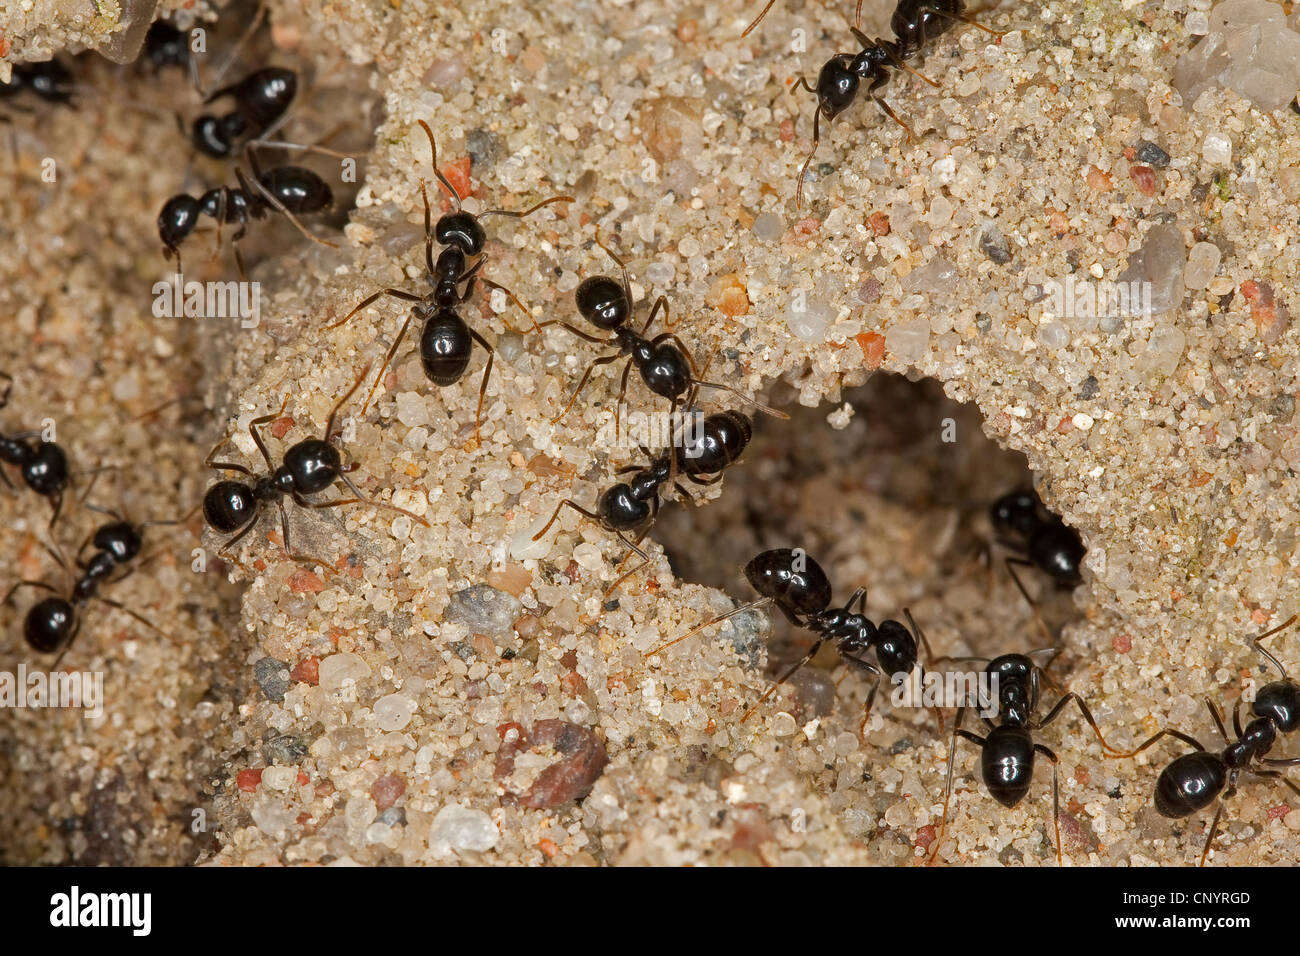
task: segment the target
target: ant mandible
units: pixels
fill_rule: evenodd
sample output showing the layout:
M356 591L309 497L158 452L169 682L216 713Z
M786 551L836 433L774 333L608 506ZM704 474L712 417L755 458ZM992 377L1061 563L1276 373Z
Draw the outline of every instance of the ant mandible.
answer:
M1107 742L1083 698L1074 692L1066 692L1042 719L1036 717L1040 693L1040 679L1047 679L1045 668L1034 661L1034 655L1049 654L1047 665L1061 650L1050 646L1021 654L1005 654L987 662L988 683L997 692L997 723L992 717L980 714L989 731L984 738L961 727L966 707L958 706L948 757L943 815L930 860L937 855L945 831L951 795L956 746L959 736L980 747L981 776L989 793L1004 807L1013 808L1021 802L1031 787L1036 755L1040 755L1052 763L1053 785L1053 819L1058 867L1062 861L1059 819L1059 758L1051 749L1033 740L1032 733L1051 724L1070 702L1074 702L1106 751L1112 754L1118 754ZM966 661L983 660L979 658L961 658Z
M776 689L810 661L827 641L832 641L843 662L876 678L867 697L860 731L864 731L883 675L911 674L918 662L918 638L928 658L934 658L927 640L907 609L903 611L911 628L891 618L876 625L864 615L866 588L858 588L843 606L831 609L832 589L823 568L801 549L781 549L761 552L744 567L744 575L761 598L739 606L644 654L648 659L706 629L748 610L774 604L793 626L812 631L817 638L807 653L783 673L741 718L744 723ZM863 655L874 650L876 663L863 659Z
M667 297L661 294L656 300L646 321L639 331L627 325L634 308L629 275L624 261L601 242L598 234L594 242L613 259L622 272L622 283L608 276L593 276L582 280L575 293L575 300L581 316L601 331L613 334L609 339L589 334L562 320L549 320L539 325L544 326L555 324L588 342L600 345L615 346L616 350L589 363L565 407L551 422L558 423L568 414L596 367L612 363L626 356L615 413L617 423L626 392L631 369L635 366L644 383L652 392L670 400L674 411L688 389L704 387L728 391L749 405L777 418L788 419L788 415L760 404L727 385L704 381L699 378L687 348L673 331L666 331L650 340L645 336L662 309L667 323L669 308Z
M214 447L205 460L205 466L213 469L234 471L246 476L248 480L220 480L206 490L202 504L205 520L216 532L235 535L225 542L218 553L220 557L239 563L230 549L255 527L264 507L273 501L279 505L284 548L290 559L303 564L318 564L328 569L330 562L294 553L290 542L288 518L283 499L288 495L299 507L321 509L363 503L401 513L428 528L426 520L397 506L363 495L347 475L359 466L357 462L344 465L339 451L333 443L341 434L334 431L337 414L358 388L369 370L368 364L351 387L331 410L321 437L301 440L289 448L278 467L256 429L281 417L288 401L287 393L277 413L253 419L249 424L249 432L267 466L268 474L258 475L242 464L214 461L215 453L230 440L229 434ZM342 482L355 497L322 502L310 502L306 496L322 492L336 482Z
M423 295L393 288L382 289L367 297L343 318L325 328L333 330L385 295L414 304L388 351L363 408L364 413L413 319L421 319L420 356L427 379L441 387L452 386L464 376L476 341L488 354L480 389L475 424L475 436L478 441L482 407L495 355L493 347L459 315L459 307L472 296L476 281L506 294L531 319L531 313L511 291L480 274L485 261L486 234L480 221L483 216L498 215L521 219L552 203L576 201L566 194L549 197L520 212L495 208L476 214L463 210L463 197L439 169L435 137L426 121L418 120L430 143L434 175L455 201L456 211L441 216L434 226L425 184L421 181L425 232L425 265L432 290ZM433 253L434 242L445 246L435 261ZM469 257L478 257L470 266Z
M1165 736L1171 736L1193 747L1194 751L1176 758L1159 774L1153 799L1156 810L1164 817L1175 819L1190 816L1218 802L1200 860L1200 865L1204 865L1218 830L1226 800L1235 795L1239 776L1243 774L1279 781L1300 797L1300 789L1279 771L1267 768L1300 766L1300 757L1272 758L1267 756L1280 735L1294 733L1300 726L1300 685L1291 680L1279 660L1261 645L1264 640L1290 627L1298 618L1294 615L1283 623L1256 637L1252 643L1255 649L1279 671L1281 678L1260 688L1251 704L1252 720L1243 728L1240 718L1241 700L1233 708L1233 729L1237 739L1230 740L1220 711L1208 697L1204 701L1226 747L1219 753L1208 751L1198 740L1176 729L1161 730L1132 751L1113 756L1131 757L1147 749Z

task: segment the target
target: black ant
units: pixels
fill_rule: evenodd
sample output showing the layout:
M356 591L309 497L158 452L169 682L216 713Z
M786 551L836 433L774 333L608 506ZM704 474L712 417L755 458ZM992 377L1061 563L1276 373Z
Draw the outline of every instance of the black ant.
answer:
M925 43L950 29L959 21L969 23L994 36L1003 36L966 15L964 0L900 0L891 19L895 40L868 37L861 29L861 4L858 5L856 24L850 31L863 48L858 54L837 53L820 69L815 90L803 76L791 89L792 93L801 87L817 97L812 148L799 173L797 188L797 205L801 206L804 178L820 142L820 120L824 117L830 122L851 105L858 96L863 81L867 82L866 92L886 114L903 128L910 142L915 138L911 127L901 119L877 92L891 77L890 69L907 71L935 87L939 84L908 67L905 62L919 54ZM766 7L750 29L767 13Z
M628 270L623 260L596 237L595 242L622 270L622 283L608 276L593 276L582 280L574 294L580 315L601 331L612 333L612 338L602 338L587 333L562 320L547 320L542 326L555 324L584 340L599 345L615 346L616 350L589 363L565 407L551 422L558 423L567 415L596 367L612 363L627 355L615 412L617 421L626 392L631 369L635 366L646 386L656 394L669 399L674 411L688 389L704 387L729 391L750 405L775 417L788 419L787 415L758 403L726 385L704 381L699 378L688 350L674 332L666 331L650 340L645 336L662 309L667 324L669 308L666 296L660 295L656 300L646 321L639 331L627 326L634 309Z
M918 664L918 638L928 657L933 657L927 640L907 609L903 609L910 627L890 618L877 625L864 615L866 588L858 588L843 606L831 609L832 588L822 567L802 550L784 548L765 551L750 560L743 570L746 578L761 598L739 606L646 653L645 657L654 656L706 629L747 610L774 604L793 626L813 631L817 638L807 653L781 675L740 720L744 723L770 695L815 656L826 641L832 641L843 662L876 678L866 700L861 728L864 732L883 675L911 674ZM875 663L863 658L870 651L875 651Z
M209 190L197 198L183 193L168 199L157 218L159 237L164 246L164 255L169 259L175 257L180 268L179 246L195 229L201 215L208 215L216 221L219 233L222 224L239 224L231 242L241 275L246 273L237 244L244 236L250 219L264 220L272 211L282 214L306 237L321 245L337 249L337 244L314 235L302 225L296 216L322 212L333 204L332 190L323 179L310 169L286 165L272 168L263 172L259 168L252 150L247 153L253 174L251 179L237 168L238 188L220 187Z
M190 39L188 34L165 20L156 20L150 26L146 34L143 47L143 57L153 69L155 74L166 68L177 68L188 72L192 71L194 62L190 55Z
M404 509L363 495L347 475L359 466L357 462L344 465L339 451L333 443L341 434L334 431L337 414L358 388L369 370L367 365L351 387L332 409L321 437L301 440L289 448L278 467L256 429L281 417L290 397L286 393L279 412L254 419L249 423L249 432L267 466L268 473L259 476L242 464L214 461L215 453L230 440L229 434L214 447L205 460L205 467L238 472L249 480L220 480L206 490L202 504L205 520L216 532L235 535L226 542L218 553L220 557L239 563L230 550L255 527L264 507L274 501L279 505L284 548L290 559L305 564L318 564L328 569L330 562L294 553L290 542L288 518L283 499L288 495L299 507L319 509L362 503L402 513L428 528L428 521ZM308 501L306 496L324 491L336 482L342 482L355 497L322 502Z
M1052 680L1033 658L1037 654L1049 654L1047 665L1059 652L1059 648L1051 647L1020 654L1007 654L988 661L984 671L997 695L997 723L992 717L980 714L989 731L984 738L961 727L966 707L958 706L949 750L943 815L931 859L938 853L946 826L953 781L953 768L958 736L980 747L981 777L990 794L1004 807L1013 808L1027 795L1032 783L1035 754L1051 761L1053 777L1053 818L1058 866L1062 861L1059 821L1059 757L1049 748L1032 740L1032 733L1051 724L1070 702L1074 701L1106 752L1118 753L1107 743L1084 699L1074 692L1066 692L1042 719L1037 718L1041 679ZM987 660L979 658L961 658L965 661Z
M19 588L26 586L55 592L52 596L43 599L31 607L24 618L24 637L29 646L39 653L59 653L53 666L57 667L71 646L81 626L80 608L93 599L127 613L159 634L163 633L143 616L115 601L102 597L98 592L101 585L120 582L140 567L137 562L143 550L145 532L148 527L181 525L194 512L177 519L147 521L137 524L118 513L88 505L92 510L101 511L114 519L94 530L78 551L75 564L82 574L73 578L64 557L53 549L47 549L69 577L67 597L62 596L50 585L37 581L22 581L11 588L3 603L7 605ZM95 549L88 559L81 559L88 544Z
M297 92L297 74L290 70L277 67L268 67L256 71L238 82L217 90L204 98L205 105L226 96L234 100L235 110L220 116L206 114L199 116L192 124L190 138L195 148L206 155L218 159L230 158L242 144L251 139L263 136L284 117Z
M41 431L29 431L10 435L0 434L0 463L16 466L24 483L33 491L51 501L53 508L50 526L54 525L61 511L63 494L72 479L66 453L57 443L40 439ZM14 379L6 373L0 372L0 379L5 383L0 398L0 408L4 408L8 403ZM15 486L1 467L0 476L11 489Z
M1280 772L1266 767L1287 767L1300 765L1300 758L1267 758L1279 735L1289 734L1300 728L1300 685L1291 680L1279 660L1261 645L1264 640L1290 627L1298 618L1294 615L1288 620L1255 638L1252 643L1256 650L1278 669L1282 679L1260 688L1251 704L1252 720L1243 728L1240 718L1241 700L1236 701L1233 712L1233 729L1237 739L1230 741L1220 711L1208 697L1204 700L1225 747L1220 753L1210 752L1197 740L1175 729L1163 729L1131 752L1114 755L1120 757L1131 757L1145 750L1165 736L1172 736L1193 747L1194 751L1176 758L1159 774L1154 794L1154 806L1163 817L1176 819L1190 816L1218 802L1200 860L1203 867L1218 830L1226 800L1235 795L1239 776L1244 773L1251 776L1278 780L1300 797L1300 788Z
M1002 496L990 508L990 519L999 542L1020 552L1024 558L1007 558L1008 569L1013 564L1028 567L1036 567L1054 580L1058 587L1073 588L1082 582L1080 566L1086 551L1078 533L1055 515L1043 516L1044 509L1036 494L1030 491L1015 491Z
M494 348L459 315L459 307L472 296L476 281L506 294L531 319L531 313L512 292L480 274L485 261L486 234L480 221L483 216L496 215L522 219L548 204L574 201L574 196L554 195L521 212L499 209L473 214L462 209L462 196L438 168L435 137L426 121L418 120L430 142L434 175L455 202L456 210L433 223L425 185L421 182L424 211L426 271L432 290L423 295L392 288L380 290L367 297L339 321L326 327L333 330L385 295L414 304L389 350L363 407L363 414L414 318L423 322L419 350L426 377L440 387L452 386L464 376L476 341L487 353L488 357L480 387L474 434L478 440L483 400L495 358ZM434 242L445 246L435 261L433 253ZM468 259L477 257L471 266Z
M657 518L661 505L662 486L670 483L682 498L693 501L693 497L676 479L681 474L694 484L707 485L720 481L722 471L739 459L752 436L752 422L742 412L728 410L702 418L698 430L684 426L671 448L654 456L644 445L638 447L649 461L644 466L629 465L615 473L631 475L600 494L595 512L589 511L567 497L557 506L549 521L531 540L540 540L557 520L562 509L567 506L613 533L643 559L642 563L616 579L605 592L606 599L622 582L645 566L649 558L639 545ZM639 529L639 534L631 541L626 535Z
M24 90L47 102L58 104L69 104L75 87L74 77L70 69L57 59L46 61L13 65L11 80L0 84L0 99L19 94Z

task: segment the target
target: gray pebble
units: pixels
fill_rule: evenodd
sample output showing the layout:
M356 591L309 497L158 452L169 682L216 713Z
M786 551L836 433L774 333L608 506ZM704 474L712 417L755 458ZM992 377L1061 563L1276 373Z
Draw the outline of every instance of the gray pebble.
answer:
M513 636L513 624L522 612L522 603L514 596L485 584L479 584L453 594L445 615L447 620L465 626L472 634L482 634L508 642Z
M999 265L1008 263L1012 258L1010 249L1007 241L996 225L990 223L985 226L979 241L979 247L989 259Z
M1157 168L1166 168L1170 162L1170 156L1164 149L1149 141L1144 140L1139 142L1136 151L1136 157L1141 162Z
M1082 400L1089 400L1095 397L1099 392L1099 382L1095 376L1090 375L1080 384L1079 391L1079 398Z
M289 766L298 764L309 752L309 742L302 737L295 735L282 735L266 741L263 746L263 758L268 765L284 765Z
M258 660L254 665L254 676L263 693L269 700L279 703L283 702L286 693L290 686L290 681L288 667L286 663L270 657L265 657Z

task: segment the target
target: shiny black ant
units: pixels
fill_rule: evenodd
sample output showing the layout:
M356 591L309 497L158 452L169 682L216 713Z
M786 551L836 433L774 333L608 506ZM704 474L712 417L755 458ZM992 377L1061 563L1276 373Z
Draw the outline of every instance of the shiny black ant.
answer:
M1290 627L1298 618L1294 615L1281 624L1258 636L1252 642L1255 649L1279 671L1282 679L1260 688L1251 704L1252 720L1243 728L1240 717L1241 699L1234 705L1233 716L1234 741L1229 738L1222 716L1214 703L1207 697L1204 702L1226 747L1219 753L1209 751L1195 738L1174 729L1161 730L1132 751L1114 756L1131 757L1147 749L1165 736L1171 736L1193 747L1194 751L1176 758L1159 774L1153 799L1156 810L1164 817L1175 819L1190 816L1218 802L1200 860L1203 867L1218 830L1226 800L1235 795L1240 774L1279 781L1300 797L1300 788L1279 771L1266 768L1300 766L1300 757L1284 758L1267 757L1280 735L1294 733L1300 726L1300 685L1291 680L1279 660L1261 645L1264 640Z
M188 34L165 20L155 20L150 26L146 34L143 47L143 58L152 67L155 74L166 68L174 68L193 73L194 62L190 55L190 39Z
M439 169L434 135L426 122L419 120L431 146L434 175L455 202L456 210L440 217L434 226L425 186L420 182L424 209L426 277L433 289L423 295L392 288L380 290L367 297L343 318L325 328L332 329L345 323L384 295L415 304L389 349L363 408L363 415L412 321L417 318L423 322L419 350L426 377L441 388L452 385L464 377L476 341L488 354L480 387L474 434L478 440L482 406L495 356L494 348L459 315L459 307L471 297L477 281L508 296L531 319L531 314L514 293L480 274L485 260L486 233L480 221L483 216L498 215L521 219L549 204L574 201L574 196L554 195L521 212L496 209L473 214L463 210L461 195ZM434 242L445 246L435 261L433 253ZM477 257L471 266L469 258Z
M638 448L650 460L644 465L628 465L615 473L629 477L613 485L599 496L595 512L589 511L568 498L561 501L547 523L531 540L536 541L544 537L566 506L613 533L643 559L641 564L618 577L605 592L605 600L625 580L646 565L650 558L639 546L658 517L664 485L671 484L681 498L693 501L693 496L676 480L679 475L698 485L710 485L720 480L724 470L739 459L752 436L752 422L742 413L732 409L703 417L697 429L684 425L668 449L656 455L644 446ZM638 532L634 540L626 536L633 532Z
M0 84L0 98L7 98L26 91L47 102L58 104L70 104L75 87L75 81L71 70L58 59L13 65L11 80Z
M222 224L238 224L231 243L241 275L246 274L237 244L244 236L250 219L263 220L273 211L284 215L301 233L314 242L332 248L337 248L337 244L316 236L304 227L296 216L326 211L333 204L333 194L328 184L309 168L285 165L261 171L251 148L247 154L253 175L251 179L237 168L238 189L224 186L209 190L198 197L182 193L167 200L156 221L166 258L176 258L178 271L180 267L179 246L194 230L203 214L216 220L219 235Z
M297 74L285 68L268 67L256 71L238 82L214 91L205 98L205 105L227 96L233 99L235 109L222 115L202 114L191 125L190 138L196 149L210 157L218 159L230 158L245 143L267 135L270 130L283 119L297 92Z
M1002 34L983 25L966 15L964 0L900 0L890 21L895 40L868 37L861 29L861 6L859 2L855 26L850 30L863 49L858 53L837 53L820 69L815 90L802 76L790 92L803 88L817 97L812 148L800 171L797 184L797 205L802 206L804 177L815 155L820 139L820 120L824 117L830 123L855 101L865 80L867 93L886 114L903 128L909 141L915 138L911 127L901 119L877 92L891 77L891 70L907 71L935 87L940 85L908 67L905 61L916 57L926 43L949 30L960 20L1000 38ZM766 7L750 29L767 13Z
M216 453L231 439L228 433L205 458L205 466L212 469L236 471L249 480L220 480L206 490L202 503L205 520L216 532L233 535L218 552L220 557L239 563L230 550L255 527L264 507L274 501L279 507L284 548L290 559L303 564L317 564L329 569L330 562L292 552L285 500L286 495L302 508L322 509L362 503L401 513L428 528L425 519L394 505L365 496L347 476L359 466L356 461L345 465L334 442L342 436L333 430L338 412L357 390L369 370L367 365L351 387L332 409L321 437L301 440L285 451L282 464L276 465L256 428L281 417L290 397L286 394L277 413L253 419L248 426L249 432L267 466L268 473L260 476L244 465L213 460ZM321 492L341 481L355 497L320 502L309 501L306 496Z
M934 658L927 640L907 608L903 611L910 627L890 618L877 625L864 615L866 588L858 588L843 606L831 609L832 587L820 565L799 548L766 550L755 557L743 568L746 579L762 597L739 606L644 654L652 657L710 627L743 612L773 604L793 626L813 631L817 638L807 653L783 673L741 718L744 723L770 695L815 656L826 641L832 641L843 662L875 678L866 700L861 728L864 732L882 676L910 675L918 664L918 638L928 658ZM875 663L863 656L874 650Z
M0 432L0 463L17 467L23 482L33 491L50 500L53 508L50 526L54 525L62 509L63 494L72 479L66 453L57 443L41 439L41 431L29 431L6 435ZM0 409L7 406L13 383L12 376L0 371L0 380L5 384L0 396ZM13 482L1 467L0 477L8 487L13 488Z
M146 528L177 525L185 522L194 511L178 519L147 521L137 524L118 513L88 505L93 510L100 511L115 519L94 530L79 548L75 563L81 574L73 577L66 561L59 552L51 548L47 549L68 576L67 596L60 595L55 588L41 581L23 581L14 585L3 600L6 606L20 587L31 587L53 592L52 596L42 599L29 609L24 620L24 637L28 645L38 653L59 653L53 665L57 667L71 646L81 627L81 608L92 599L127 613L159 634L163 633L143 616L115 601L105 598L98 593L101 585L119 583L139 568ZM89 544L94 550L88 559L81 558Z
M1036 718L1040 693L1040 679L1050 679L1044 670L1061 650L1052 646L1023 654L1006 654L988 661L984 670L989 688L996 688L997 700L996 718L980 714L989 731L984 738L961 727L966 707L958 706L948 757L943 815L930 859L937 855L946 827L951 796L956 747L959 736L980 747L981 777L990 794L1004 807L1013 808L1027 795L1032 783L1035 755L1040 755L1052 763L1053 779L1053 819L1058 866L1062 861L1059 819L1059 758L1051 749L1033 740L1032 733L1051 724L1070 702L1074 702L1106 751L1118 754L1107 742L1083 698L1073 692L1064 693L1043 719ZM1032 659L1039 654L1049 655L1046 663L1040 666ZM987 660L980 658L949 659L973 661Z
M612 258L622 271L622 283L606 275L585 278L576 289L575 299L580 315L599 330L613 334L609 339L589 334L562 320L548 320L540 326L557 325L585 341L600 345L615 346L616 350L589 363L565 407L551 422L558 423L568 414L596 367L612 363L627 355L614 414L618 422L632 367L636 368L646 386L656 394L669 399L675 411L688 389L704 387L731 392L747 404L777 418L788 419L787 415L756 402L729 386L700 380L689 351L674 332L666 331L651 339L645 337L662 309L667 324L669 309L667 297L661 294L656 300L646 321L639 331L627 325L634 310L629 274L624 261L596 236L595 243Z
M1020 552L1024 558L1007 558L1008 570L1013 565L1037 568L1052 578L1059 588L1073 588L1082 582L1080 567L1086 551L1078 533L1053 514L1043 518L1044 509L1037 495L1031 491L1015 491L1002 496L990 508L990 518L999 543Z

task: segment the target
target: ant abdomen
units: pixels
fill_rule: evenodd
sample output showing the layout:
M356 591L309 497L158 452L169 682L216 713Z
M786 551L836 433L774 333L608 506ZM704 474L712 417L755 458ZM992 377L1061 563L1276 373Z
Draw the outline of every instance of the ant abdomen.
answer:
M429 380L442 388L458 382L467 369L472 353L473 340L468 327L462 318L453 309L445 308L433 314L423 327L420 342L420 354L424 372Z
M260 184L290 212L299 213L319 212L333 204L333 194L328 184L310 169L292 166L283 166L270 169L259 177Z
M1013 808L1025 797L1031 787L1034 756L1034 745L1030 732L1023 727L1014 725L1003 725L989 729L981 755L981 771L983 780L991 796L1004 807Z
M221 480L212 485L204 495L202 510L207 523L220 533L232 533L247 526L258 513L258 503L253 488L241 482L232 480Z
M24 620L24 639L31 648L39 653L51 653L61 648L68 642L76 624L75 611L70 602L61 597L51 596L39 601L29 610Z
M748 416L734 410L727 410L707 416L698 432L687 429L677 449L678 469L689 476L719 473L738 460L752 438L752 424Z
M1177 757L1160 773L1154 793L1154 804L1160 814L1168 818L1182 818L1204 809L1214 802L1227 784L1228 767L1218 754L1197 751Z
M759 593L799 616L811 616L824 611L831 601L832 593L830 582L819 564L802 552L797 553L792 549L775 549L760 553L745 566L744 573L751 586Z
M21 465L21 474L28 487L39 494L47 496L57 495L66 488L70 478L69 466L66 454L60 446L53 442L41 441L34 446L32 456Z
M888 619L881 622L876 629L877 635L874 641L877 659L881 668L887 675L900 674L909 674L915 668L918 658L918 650L916 640L906 626L896 620Z

